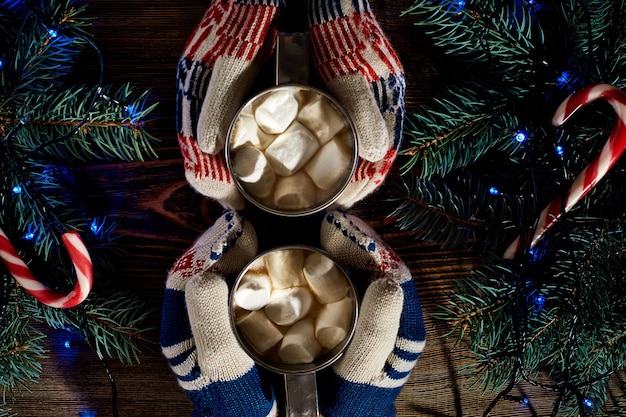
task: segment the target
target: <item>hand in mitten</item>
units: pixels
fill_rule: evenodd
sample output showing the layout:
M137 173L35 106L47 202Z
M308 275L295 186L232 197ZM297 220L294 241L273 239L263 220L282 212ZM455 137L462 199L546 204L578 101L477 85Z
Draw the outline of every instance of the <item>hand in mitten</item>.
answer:
M238 272L257 252L257 241L254 229L235 212L229 211L220 217L175 264L167 279L162 312L161 343L162 350L181 387L185 390L195 407L194 417L263 417L276 415L276 405L273 393L268 381L263 380L254 362L241 348L230 326L228 307L228 288L223 276Z
M278 8L278 0L214 0L187 43L177 68L177 127L178 139L184 160L185 175L191 186L201 193L216 200L225 208L242 209L244 204L243 196L239 193L229 173L222 152L229 126L260 68L271 54L275 45Z
M353 179L337 202L338 207L348 208L371 193L382 183L395 159L402 135L404 116L405 77L403 68L395 52L376 21L367 0L308 0L309 34L311 40L315 65L328 88L344 106L354 122L359 142L359 162Z
M363 298L354 337L341 359L319 377L321 414L325 417L391 417L396 415L394 402L407 379L425 345L425 331L419 298L409 270L401 260L366 223L355 217L336 211L327 212L321 228L321 246L340 264L348 268L364 271L371 279Z

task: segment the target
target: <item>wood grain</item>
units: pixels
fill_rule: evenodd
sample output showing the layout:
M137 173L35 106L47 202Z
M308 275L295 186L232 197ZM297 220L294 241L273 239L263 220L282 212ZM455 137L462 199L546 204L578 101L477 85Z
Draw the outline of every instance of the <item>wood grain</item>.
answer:
M194 192L184 180L182 160L175 137L174 118L175 69L177 61L188 37L204 12L208 2L196 0L90 0L87 6L87 14L95 17L91 30L106 59L105 80L115 85L129 81L140 90L151 89L151 100L159 103L156 114L159 118L149 128L159 140L157 146L158 160L139 163L122 163L91 166L85 169L85 179L90 195L97 196L102 208L117 223L127 255L120 262L118 279L121 285L136 293L154 309L150 319L155 328L159 326L161 301L167 270L200 233L210 226L222 210L215 204ZM446 324L433 319L431 315L446 299L454 277L472 269L479 261L470 251L450 251L442 249L439 242L421 242L397 229L388 215L390 208L385 202L385 191L354 207L353 211L368 221L400 255L411 269L422 301L428 333L427 347L397 401L397 416L468 417L481 416L494 394L471 389L462 369L472 360L462 348L453 349L453 340L444 336L449 330ZM95 411L98 417L112 416L110 383L98 359L85 346L70 350L62 348L68 332L48 331L48 359L44 360L40 379L30 392L19 392L11 406L21 417L84 416L87 410ZM188 416L193 408L176 382L158 348L158 331L150 333L152 343L145 347L140 366L121 365L112 359L108 361L117 383L120 416ZM409 17L400 17L407 1L376 0L372 4L381 24L401 57L407 76L407 111L430 100L440 82L434 51L424 35L417 30ZM491 416L549 415L552 396L522 385L525 395L531 396L532 408L513 402L504 402ZM612 392L616 406L624 407L624 380L620 380ZM94 71L94 63L84 62L82 72Z

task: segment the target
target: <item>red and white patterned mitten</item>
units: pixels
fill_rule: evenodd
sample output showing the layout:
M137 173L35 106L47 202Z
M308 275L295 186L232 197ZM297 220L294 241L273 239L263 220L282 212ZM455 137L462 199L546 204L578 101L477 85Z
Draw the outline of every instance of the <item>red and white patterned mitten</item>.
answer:
M230 124L259 70L271 54L275 44L279 0L214 0L189 39L178 65L177 74L177 135L184 160L185 176L192 187L202 194L214 199L226 208L241 209L245 202L228 171L222 152Z
M402 135L405 110L404 100L405 90L405 77L403 68L396 54L375 18L367 0L308 0L309 33L312 45L314 62L322 78L331 92L344 106L354 121L358 137L360 159L354 178L337 202L339 207L346 209L376 190L383 181L395 159Z

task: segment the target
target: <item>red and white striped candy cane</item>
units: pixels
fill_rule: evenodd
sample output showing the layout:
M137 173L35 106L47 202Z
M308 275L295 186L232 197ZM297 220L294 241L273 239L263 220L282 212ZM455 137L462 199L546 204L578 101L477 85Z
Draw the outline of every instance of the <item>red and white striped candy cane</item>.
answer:
M66 294L50 289L34 277L31 271L21 258L2 229L0 227L0 257L8 268L9 272L24 289L36 299L49 306L59 308L69 308L80 304L90 293L93 281L93 267L88 251L77 232L67 232L62 235L62 241L69 254L76 271L77 280L72 291Z
M564 196L558 196L541 212L533 235L529 242L529 248L533 248L544 235L559 219L563 213L569 211L583 196L587 194L618 160L626 147L626 94L612 85L602 84L595 84L588 87L571 95L558 107L552 120L553 126L560 126L568 120L577 110L598 99L606 100L614 109L617 115L616 122L609 138L601 151L588 166L584 168L569 188ZM506 260L517 257L521 244L519 236L507 249L503 256Z

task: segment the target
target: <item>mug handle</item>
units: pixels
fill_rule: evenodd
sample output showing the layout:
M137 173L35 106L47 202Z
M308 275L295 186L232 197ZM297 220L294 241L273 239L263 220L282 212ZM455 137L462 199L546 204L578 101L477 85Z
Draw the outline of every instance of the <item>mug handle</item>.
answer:
M286 402L286 417L319 417L319 410L316 383L316 372L309 372L311 373L293 374L288 373L284 374Z

